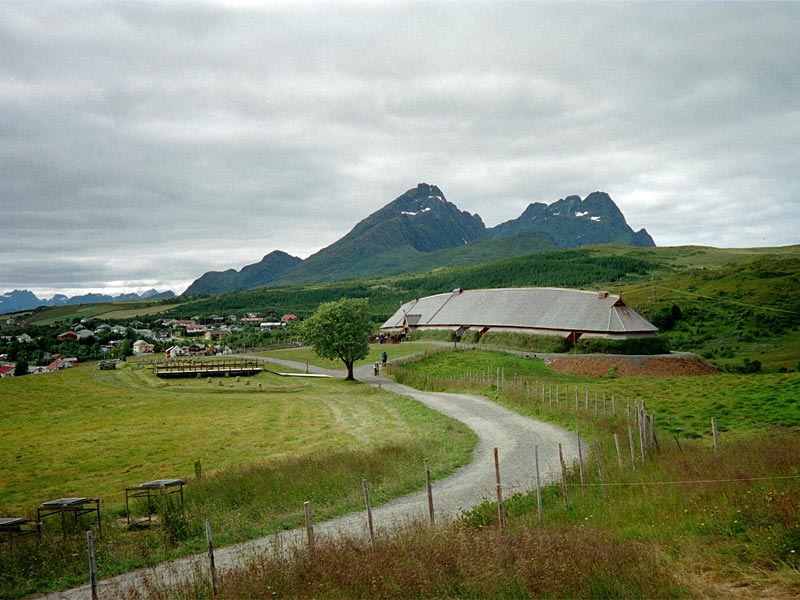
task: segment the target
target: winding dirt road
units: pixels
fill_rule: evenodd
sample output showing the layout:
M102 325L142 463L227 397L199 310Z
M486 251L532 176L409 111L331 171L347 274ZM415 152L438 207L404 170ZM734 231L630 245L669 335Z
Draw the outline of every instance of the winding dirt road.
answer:
M479 438L471 463L459 469L453 475L433 483L432 490L436 520L455 517L464 509L496 497L493 448L498 447L503 494L506 498L515 492L533 489L535 482L534 446L538 444L540 472L545 482L555 480L561 472L557 444L561 443L568 464L578 457L575 435L557 427L516 414L480 396L458 394L422 392L374 375L370 364L356 370L358 380L398 393L411 396L429 407L462 422L475 432ZM173 561L101 581L99 585L100 599L123 596L126 590L143 589L145 580L162 588L208 574L208 558L205 554ZM294 529L279 534L215 550L215 560L218 571L224 571L240 564L254 554L305 542L305 529ZM427 494L423 490L372 509L376 535L409 521L428 518ZM313 526L316 537L345 532L349 535L369 536L365 512L351 514ZM73 600L90 598L90 587L86 585L46 596L50 600ZM307 365L283 361L274 362L303 370ZM313 372L343 376L339 373L314 368Z

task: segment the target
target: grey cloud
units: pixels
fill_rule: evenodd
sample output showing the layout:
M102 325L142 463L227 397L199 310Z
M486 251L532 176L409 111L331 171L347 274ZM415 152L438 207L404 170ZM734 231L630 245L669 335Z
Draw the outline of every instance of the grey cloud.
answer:
M647 227L659 244L696 243L738 246L797 243L799 191L793 175L800 158L799 4L727 3L326 3L243 8L209 3L82 3L0 4L0 204L5 214L0 249L0 289L13 281L30 288L135 281L187 282L210 269L238 268L277 248L304 257L343 236L358 221L421 180L440 185L449 199L491 225L518 216L528 203L603 190L615 197L634 228ZM110 248L137 261L97 261ZM696 218L701 206L709 214L704 222Z

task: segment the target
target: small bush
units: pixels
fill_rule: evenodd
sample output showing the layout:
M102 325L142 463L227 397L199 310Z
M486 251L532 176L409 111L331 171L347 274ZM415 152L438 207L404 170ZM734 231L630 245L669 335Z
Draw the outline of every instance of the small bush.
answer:
M156 504L156 512L160 516L162 529L168 542L172 544L188 540L193 533L189 518L184 506L180 501L176 500L170 495L161 496Z
M565 337L539 335L520 333L498 332L489 331L479 339L481 346L492 347L500 347L529 352L545 352L550 353L563 352L569 349L564 347Z

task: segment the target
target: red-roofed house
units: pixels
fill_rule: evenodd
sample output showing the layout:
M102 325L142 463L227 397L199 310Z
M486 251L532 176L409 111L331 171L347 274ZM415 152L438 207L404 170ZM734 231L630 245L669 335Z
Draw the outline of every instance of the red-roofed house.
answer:
M46 367L46 370L49 372L70 368L74 366L78 362L77 358L72 357L70 358L59 358L55 360Z
M0 378L14 377L15 365L7 365L5 366L0 366Z

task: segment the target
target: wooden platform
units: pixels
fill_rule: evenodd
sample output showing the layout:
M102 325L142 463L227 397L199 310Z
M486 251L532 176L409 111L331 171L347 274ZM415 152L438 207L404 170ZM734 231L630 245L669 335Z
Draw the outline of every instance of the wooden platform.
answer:
M180 378L234 376L253 376L264 370L262 361L252 360L237 359L233 360L197 361L184 361L178 360L153 363L153 370L155 375L161 378Z

